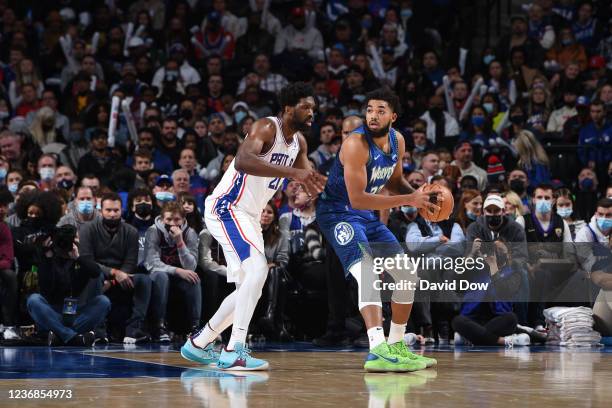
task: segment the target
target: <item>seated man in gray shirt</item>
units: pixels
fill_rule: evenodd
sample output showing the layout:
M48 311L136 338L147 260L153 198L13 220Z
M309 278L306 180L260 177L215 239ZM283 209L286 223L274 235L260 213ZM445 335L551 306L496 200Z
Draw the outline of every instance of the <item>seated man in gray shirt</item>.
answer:
M107 290L105 294L113 301L123 293L129 293L133 301L132 313L126 324L124 343L132 344L148 340L149 336L142 328L149 303L151 292L151 280L148 275L136 273L138 252L138 232L134 227L122 221L121 216L122 202L120 196L114 192L103 195L101 202L101 217L87 224L82 228L80 241L81 249L81 256L85 258L91 258L102 268L104 286Z

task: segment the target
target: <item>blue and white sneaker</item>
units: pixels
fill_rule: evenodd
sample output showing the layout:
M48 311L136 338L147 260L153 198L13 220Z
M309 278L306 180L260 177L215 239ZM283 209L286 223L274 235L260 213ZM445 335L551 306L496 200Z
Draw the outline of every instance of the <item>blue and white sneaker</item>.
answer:
M210 365L216 363L219 359L219 354L214 348L213 343L209 343L204 349L195 345L190 336L180 350L182 357L188 360L205 365Z
M237 342L235 345L235 349L230 351L225 348L222 350L221 355L217 364L217 367L224 370L241 371L252 371L265 370L269 368L269 365L267 361L255 358L250 355L251 351L241 343Z

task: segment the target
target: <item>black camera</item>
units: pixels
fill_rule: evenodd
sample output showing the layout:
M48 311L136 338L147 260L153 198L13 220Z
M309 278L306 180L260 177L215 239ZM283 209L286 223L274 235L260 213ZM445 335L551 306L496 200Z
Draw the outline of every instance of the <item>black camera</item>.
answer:
M55 228L51 235L52 243L52 247L55 252L61 254L67 254L72 251L75 240L77 233L77 229L72 225L67 224Z

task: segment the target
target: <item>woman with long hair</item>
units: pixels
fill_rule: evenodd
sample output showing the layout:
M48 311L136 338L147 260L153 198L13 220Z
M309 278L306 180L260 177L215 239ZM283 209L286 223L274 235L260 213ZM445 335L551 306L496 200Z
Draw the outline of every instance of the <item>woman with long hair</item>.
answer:
M31 135L33 140L39 147L43 148L48 144L56 142L57 139L57 135L55 127L55 113L50 107L41 107L36 113L33 121L29 129Z
M478 218L482 213L483 198L480 192L474 189L467 189L462 192L455 217L456 221L461 227L466 234L468 226Z
M269 201L262 213L260 220L264 239L264 249L268 264L269 272L263 291L266 296L266 308L263 317L258 321L266 335L272 338L284 340L292 339L290 335L285 328L283 321L284 300L286 297L286 269L289 259L289 240L280 229L278 210L273 201Z
M550 93L544 84L536 83L530 91L527 109L527 124L532 128L537 130L543 134L546 132L546 126L551 113L553 109L553 101Z
M578 217L578 213L574 212L575 204L575 198L573 193L568 188L560 188L554 192L556 212L568 224L573 241L576 237L576 232L586 225L586 222Z
M17 107L21 102L21 89L23 85L30 84L35 87L38 98L40 98L44 89L44 86L35 68L33 61L28 58L23 58L16 67L15 78L9 85L9 96L12 107Z
M524 213L522 199L513 191L508 191L501 194L505 205L504 214L510 218L516 221L522 218ZM523 223L520 225L524 225L524 221Z
M529 179L529 184L533 186L550 182L549 159L543 147L531 131L524 130L519 133L517 137L512 143L516 150L518 155L518 167L526 173Z
M203 217L198 209L195 197L190 194L186 193L180 193L178 199L185 213L185 217L190 228L194 229L198 235L204 227Z

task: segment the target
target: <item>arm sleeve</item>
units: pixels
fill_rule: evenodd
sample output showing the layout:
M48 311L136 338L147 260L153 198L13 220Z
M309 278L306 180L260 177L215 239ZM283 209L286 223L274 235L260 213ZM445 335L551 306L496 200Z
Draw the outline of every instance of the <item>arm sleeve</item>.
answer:
M86 273L89 278L97 278L102 272L102 270L98 264L90 258L81 256L75 261L80 264L83 269L85 269Z
M181 264L183 268L188 270L195 271L197 265L197 261L198 239L195 231L189 228L185 238L185 246L179 249L178 250L179 257Z
M158 232L156 227L154 225L146 231L145 238L145 256L144 265L149 273L163 273L174 274L176 271L176 267L168 265L161 261L161 257L160 256L161 252Z

